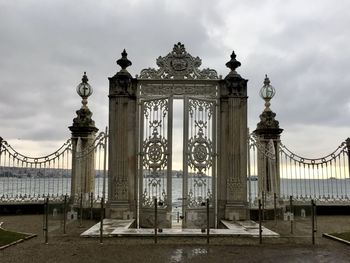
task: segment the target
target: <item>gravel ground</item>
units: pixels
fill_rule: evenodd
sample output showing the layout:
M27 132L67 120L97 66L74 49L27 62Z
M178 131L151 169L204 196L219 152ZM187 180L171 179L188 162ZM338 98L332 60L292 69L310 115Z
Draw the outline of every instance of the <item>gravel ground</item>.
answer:
M81 228L79 221L73 221L67 225L67 234L63 235L61 221L51 218L49 228L49 243L45 245L42 228L43 217L39 215L21 216L4 216L0 218L5 229L39 234L37 237L0 251L0 262L82 262L86 263L93 262L202 262L284 262L350 262L350 251L349 246L322 237L322 233L328 232L350 231L350 216L323 216L317 218L317 230L316 245L311 245L311 223L309 218L305 219L299 218L294 222L293 234L290 233L290 222L278 221L276 225L274 221L266 221L263 225L281 234L281 238L265 238L260 246L258 238L227 238L211 238L209 246L204 238L176 238L158 237L158 244L154 244L153 238L105 238L102 245L97 238L82 238L78 235L97 222L84 220Z

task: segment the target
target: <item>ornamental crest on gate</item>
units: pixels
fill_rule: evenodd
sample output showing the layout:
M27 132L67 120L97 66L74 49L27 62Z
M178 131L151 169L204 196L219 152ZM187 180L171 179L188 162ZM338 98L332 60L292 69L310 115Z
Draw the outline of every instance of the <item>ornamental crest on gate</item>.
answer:
M150 68L142 70L139 77L141 79L218 79L217 72L213 69L206 69L200 70L199 67L202 63L200 57L194 57L187 52L183 44L182 45L180 42L174 45L173 51L164 57L159 56L155 63L159 66L159 69Z

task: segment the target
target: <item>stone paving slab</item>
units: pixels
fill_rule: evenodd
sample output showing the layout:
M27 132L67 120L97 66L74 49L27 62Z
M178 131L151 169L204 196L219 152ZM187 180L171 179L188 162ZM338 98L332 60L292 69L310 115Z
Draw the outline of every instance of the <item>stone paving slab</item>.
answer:
M228 229L232 229L237 231L239 230L244 231L245 234L249 236L250 235L255 237L259 236L259 225L255 222L251 220L231 222L232 221L221 220L221 221ZM277 237L281 236L278 233L274 232L263 226L262 227L262 236L265 237Z
M143 228L138 229L129 227L134 223L134 220L124 220L108 219L104 219L103 223L104 225L103 234L105 237L122 236L154 236L154 229L148 228L149 229ZM255 237L259 236L259 229L258 225L254 221L250 221L232 222L223 220L222 222L228 229L210 229L210 236L234 236L251 237ZM177 236L186 237L205 236L208 234L201 232L201 229L187 229L175 228L166 228L161 230L163 232L158 232L158 236ZM100 233L100 223L98 223L80 235L83 237L99 237ZM279 237L279 234L272 231L262 226L262 233L263 237Z
M106 219L104 219L103 222L103 236L112 236L116 234L112 233L116 230L122 230L129 229L132 224L134 223L135 219L127 220ZM95 237L100 235L100 222L99 222L81 234L82 237Z

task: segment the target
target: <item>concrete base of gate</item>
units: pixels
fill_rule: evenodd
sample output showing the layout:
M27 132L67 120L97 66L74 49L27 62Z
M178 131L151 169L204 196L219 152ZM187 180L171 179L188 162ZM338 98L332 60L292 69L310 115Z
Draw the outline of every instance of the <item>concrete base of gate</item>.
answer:
M154 236L154 229L148 228L142 228L138 229L134 228L130 228L134 222L134 220L126 220L104 219L103 224L104 225L103 234L105 237L136 236ZM259 237L259 229L258 224L253 221L235 221L237 222L221 220L221 222L227 229L210 229L210 236L226 236L249 237ZM158 233L158 236L173 236L192 237L201 236L205 237L207 233L202 233L200 229L193 229L185 228L187 229L175 228L164 228L163 231ZM100 223L98 223L80 235L83 237L99 237L100 233L99 231L100 227ZM262 226L262 237L279 237L279 234L272 231Z

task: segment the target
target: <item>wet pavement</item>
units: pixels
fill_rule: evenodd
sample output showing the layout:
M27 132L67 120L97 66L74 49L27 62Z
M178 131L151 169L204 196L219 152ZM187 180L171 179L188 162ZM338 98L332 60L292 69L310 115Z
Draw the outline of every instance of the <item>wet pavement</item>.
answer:
M209 246L206 243L206 239L202 237L158 237L158 243L154 244L153 237L127 237L105 238L101 245L98 238L81 238L80 234L97 223L93 221L84 221L82 228L77 220L67 225L67 234L63 235L60 227L61 221L50 221L49 244L44 244L44 239L42 233L42 216L13 216L11 217L1 217L0 221L4 222L3 227L8 229L27 232L37 233L38 237L0 251L0 262L82 262L86 263L93 262L201 262L275 262L338 262L350 262L350 250L349 246L322 237L322 233L343 230L350 230L350 217L319 217L317 223L318 230L316 238L316 245L311 244L310 228L309 219L301 219L294 224L294 233L290 234L289 222L280 221L275 225L274 221L265 222L264 225L282 235L278 238L263 238L263 244L259 244L259 239L252 237L211 237Z

